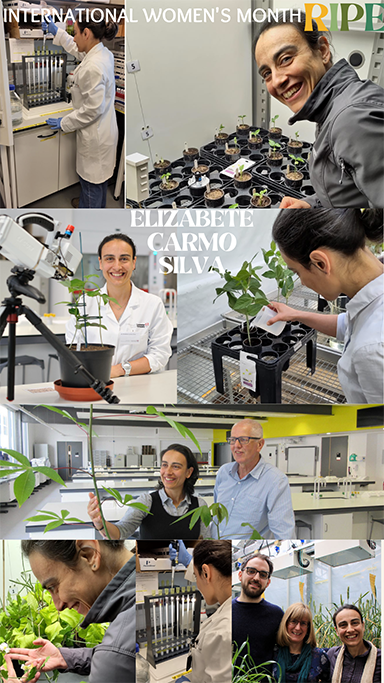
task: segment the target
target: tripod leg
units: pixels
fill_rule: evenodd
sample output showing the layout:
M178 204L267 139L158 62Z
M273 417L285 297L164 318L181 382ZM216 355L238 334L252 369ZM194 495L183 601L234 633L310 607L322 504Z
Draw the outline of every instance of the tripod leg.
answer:
M36 313L23 304L20 308L19 313L23 313L28 320L56 350L75 370L83 375L87 380L92 388L109 403L119 403L119 400L104 383L93 376L78 360L74 354L49 330Z
M7 324L7 320L9 312L9 307L7 306L6 305L3 311L0 316L0 338L1 338L4 332L5 328Z

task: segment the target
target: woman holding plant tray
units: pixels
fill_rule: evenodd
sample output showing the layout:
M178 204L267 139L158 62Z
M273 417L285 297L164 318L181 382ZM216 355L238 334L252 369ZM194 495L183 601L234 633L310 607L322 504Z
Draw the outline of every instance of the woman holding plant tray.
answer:
M281 208L309 208L312 204L330 208L361 207L384 207L384 165L383 158L384 114L384 89L369 80L361 81L356 72L344 58L333 64L329 41L329 32L319 31L316 22L312 20L312 30L306 30L306 16L304 12L287 22L285 12L279 14L278 19L268 20L261 24L255 47L255 56L259 71L270 94L293 112L288 124L294 124L298 121L307 120L317 123L316 137L309 160L310 179L316 194L309 202L289 197L282 198Z
M384 356L383 293L384 281L384 265L367 247L367 240L383 243L383 211L378 209L363 210L355 209L337 210L317 209L304 211L281 211L273 225L272 234L288 267L299 276L302 283L324 297L328 301L333 301L342 293L350 299L346 306L346 312L338 315L329 315L294 309L278 302L270 302L269 307L276 311L277 315L268 321L268 325L281 321L297 320L325 334L344 342L343 354L338 362L339 380L348 403L383 403Z
M331 647L327 652L330 663L332 683L340 683L346 680L356 683L381 683L381 651L371 642L364 639L365 624L359 608L352 604L343 604L333 615L333 621L337 634L343 645Z
M106 303L101 302L99 311L97 297L86 296L86 313L89 319L98 318L103 326L102 333L103 343L116 347L112 361L111 378L127 375L135 375L163 371L172 353L170 342L173 330L173 326L167 316L163 303L158 296L140 290L130 280L136 264L136 246L126 234L113 234L104 238L98 247L99 265L106 282L105 286L101 289L101 293L108 295L109 299ZM66 328L66 340L69 345L79 341L84 342L86 333L87 343L100 344L100 329L96 326L86 326L86 329L76 330L76 320L72 315Z
M84 629L90 624L110 623L101 643L95 647L58 648L48 640L36 636L34 649L12 648L9 655L14 659L40 667L42 662L49 658L42 667L42 671L74 672L89 677L89 683L126 683L135 679L135 558L122 541L107 541L85 540L61 541L25 540L21 544L23 553L28 557L33 573L45 589L49 591L57 610L74 609L85 617L81 625Z
M316 638L311 613L308 607L302 603L293 603L286 611L281 621L277 635L277 651L276 658L277 664L273 668L273 675L278 679L281 671L281 681L288 683L303 683L317 681L328 681L330 667L328 658L324 649L316 647Z
M129 538L136 529L140 526L140 539L158 539L171 540L175 538L191 539L210 536L209 527L205 527L202 521L197 523L189 530L190 516L175 523L178 518L191 511L207 504L203 499L194 495L194 486L199 475L199 469L195 456L189 448L180 444L172 444L161 453L160 479L156 491L140 495L134 503L143 508L131 506L120 521L116 523L105 522L111 539ZM88 513L95 527L103 534L103 525L96 495L89 493L90 500L88 504Z

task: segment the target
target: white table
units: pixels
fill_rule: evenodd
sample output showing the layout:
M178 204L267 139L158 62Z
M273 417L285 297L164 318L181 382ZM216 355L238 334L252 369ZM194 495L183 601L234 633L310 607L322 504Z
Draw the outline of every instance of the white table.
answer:
M175 369L158 373L115 378L113 392L120 400L120 404L129 404L160 405L177 403L177 373ZM15 399L11 405L30 405L43 404L59 406L68 405L75 405L81 407L89 406L91 402L73 402L62 399L54 388L53 383L39 383L27 385L15 385ZM6 387L0 387L0 403L5 404L9 403L6 398L7 391ZM94 403L100 405L109 405L102 399Z

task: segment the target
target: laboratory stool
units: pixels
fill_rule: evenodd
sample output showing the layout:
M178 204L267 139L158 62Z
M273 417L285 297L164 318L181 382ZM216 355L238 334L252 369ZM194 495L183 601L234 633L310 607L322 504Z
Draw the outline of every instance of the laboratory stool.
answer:
M296 533L296 537L299 538L299 529L302 528L308 528L309 530L309 538L312 539L312 525L302 520L296 520L295 523Z
M48 358L47 377L47 382L49 382L50 375L50 371L51 361L53 359L59 361L59 358L57 354L48 354Z
M22 366L22 383L25 384L25 367L28 365L37 365L41 367L42 373L42 382L44 382L44 360L29 356L25 355L26 356L16 356L15 361L15 366ZM0 374L3 368L8 367L8 359L4 360L5 359L0 359Z
M382 525L384 525L384 519L376 518L372 518L371 522L371 526L370 533L368 539L369 540L373 539L372 538L372 535L374 523L378 523Z

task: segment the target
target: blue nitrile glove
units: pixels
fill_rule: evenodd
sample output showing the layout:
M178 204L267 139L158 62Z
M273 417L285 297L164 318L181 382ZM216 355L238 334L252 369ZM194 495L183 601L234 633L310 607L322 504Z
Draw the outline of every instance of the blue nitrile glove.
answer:
M62 120L63 117L59 118L48 118L46 121L46 123L50 126L51 130L60 130L61 128L60 124Z
M50 16L46 16L46 19L42 21L41 27L44 33L47 32L51 33L54 37L55 36L58 30L58 28Z
M178 561L186 567L189 565L192 560L192 555L188 552L184 543L182 540L179 540ZM176 559L177 552L170 542L169 547L169 554L171 561Z
M190 683L190 679L188 677L184 676L180 677L182 678L177 678L175 682L176 683L182 683L186 682Z

